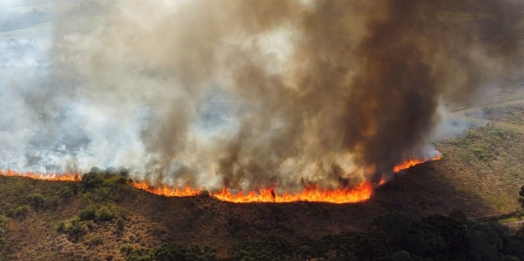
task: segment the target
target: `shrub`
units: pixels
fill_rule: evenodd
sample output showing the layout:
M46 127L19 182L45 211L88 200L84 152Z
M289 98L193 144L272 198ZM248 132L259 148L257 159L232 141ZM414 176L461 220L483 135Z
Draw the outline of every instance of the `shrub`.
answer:
M103 222L106 221L111 221L115 216L111 210L107 207L103 206L105 207L100 208L97 212L96 217L97 215L98 220Z
M90 172L85 174L82 176L82 180L81 182L86 189L92 189L100 187L103 183L104 179L103 175L99 174L98 171L94 170L96 168L93 168Z
M60 205L60 201L59 197L55 195L51 199L48 203L49 204L47 204L49 208L55 209Z
M153 261L157 259L155 259L151 249L143 248L139 248L141 249L132 249L129 253L126 259L128 261Z
M154 251L154 257L158 260L183 260L206 261L212 261L216 260L216 249L212 248L206 247L202 250L200 247L196 246L187 247L172 243L164 243Z
M70 240L73 241L77 241L77 240L88 232L88 228L85 222L81 222L79 218L75 217L69 221L67 225L65 225L65 229L62 231L68 234Z
M6 226L11 220L7 217L3 215L0 215L0 227L2 227L2 228Z
M69 199L73 197L74 195L73 191L69 188L65 188L59 192L60 198L67 199Z
M103 244L103 241L101 237L99 236L101 235L95 235L93 236L87 240L86 244L91 245L89 246L94 246Z
M36 193L29 195L26 197L26 201L27 201L29 205L36 209L42 209L45 207L45 203L46 199L39 193Z
M25 218L28 214L30 209L29 206L25 205L20 205L22 206L18 206L14 211L13 215L14 217L18 217Z
M59 221L55 227L55 230L60 233L61 233L65 232L66 226L64 221Z
M288 241L281 237L272 235L259 241L246 242L233 246L230 250L231 255L237 260L289 260L293 254L293 248Z
M90 205L85 208L79 211L78 216L78 217L80 221L87 220L94 220L96 217L96 210L95 206L91 205Z
M129 255L129 253L134 249L131 245L127 244L125 244L120 247L120 252L125 253L123 254Z
M125 223L124 221L120 216L117 220L117 230L119 231L123 231L124 229Z

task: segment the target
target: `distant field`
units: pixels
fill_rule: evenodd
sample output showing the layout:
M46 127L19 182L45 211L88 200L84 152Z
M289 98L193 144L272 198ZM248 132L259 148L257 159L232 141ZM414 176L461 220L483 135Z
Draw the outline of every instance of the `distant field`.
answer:
M517 201L519 189L524 183L524 151L521 144L524 144L524 134L499 129L492 127L482 127L470 131L462 137L453 140L438 143L437 147L443 154L444 158L438 165L437 171L439 176L456 191L479 198L484 202L483 206L489 206L488 214L498 214L511 212L521 207ZM474 205L464 204L465 212L474 213L477 209ZM481 204L476 207L481 208Z
M53 22L49 22L47 23L43 23L27 28L17 30L2 32L0 32L0 39L10 39L29 38L33 38L37 39L51 36L53 32Z
M475 112L468 113L467 116L472 117L480 118L494 121L520 125L524 125L524 105L516 105L514 106L503 107L493 108L484 108Z
M40 12L46 11L53 12L59 12L69 10L78 6L78 4L76 3L48 3L50 4L46 4L28 5L15 7L7 8L6 10L10 12L16 12L21 13L30 12L34 10Z

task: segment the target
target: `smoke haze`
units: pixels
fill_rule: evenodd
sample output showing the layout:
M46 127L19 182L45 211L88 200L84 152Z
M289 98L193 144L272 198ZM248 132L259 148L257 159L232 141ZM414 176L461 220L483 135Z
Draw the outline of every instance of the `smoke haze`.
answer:
M73 8L68 15L45 26L50 32L35 38L34 33L4 35L0 40L1 57L0 72L0 168L49 172L72 170L88 171L91 167L122 167L130 170L132 177L179 186L188 184L213 189L224 186L240 189L275 185L289 189L300 188L307 184L318 184L325 187L353 186L365 180L378 181L385 175L389 180L393 166L407 158L432 156L431 138L442 117L439 111L447 104L470 104L480 101L487 88L492 88L503 73L515 71L522 57L518 39L504 36L522 22L522 4L518 1L501 0L433 1L398 0L384 1L329 1L235 0L213 1L119 0L94 2Z

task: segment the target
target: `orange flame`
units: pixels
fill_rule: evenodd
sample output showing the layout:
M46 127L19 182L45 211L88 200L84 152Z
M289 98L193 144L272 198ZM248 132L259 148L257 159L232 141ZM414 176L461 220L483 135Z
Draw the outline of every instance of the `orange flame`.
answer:
M309 186L303 189L301 192L293 194L285 192L281 196L272 188L259 189L257 194L255 191L250 191L245 194L238 192L237 194L233 194L226 188L224 188L220 191L215 193L211 193L210 196L222 201L237 203L267 202L284 203L295 202L299 201L318 202L337 203L337 204L361 202L370 198L373 190L373 185L369 181L361 184L357 187L352 189L348 188L331 190L325 189L319 189L318 186Z
M134 182L133 181L132 186L136 188L141 189L154 194L159 195L170 197L183 197L196 196L202 193L203 189L195 189L188 186L185 187L181 189L177 188L171 188L166 185L162 187L155 187L148 185L150 184L144 181L140 181L142 182Z
M75 182L81 181L81 175L78 173L54 173L56 174L48 173L44 173L44 174L37 172L20 172L9 170L3 171L5 170L0 170L0 176L6 176L11 177L15 176L24 177L28 178L41 180L60 181L77 181Z
M368 181L364 182L353 188L333 189L321 189L316 186L311 185L305 188L301 192L293 193L285 192L281 194L277 193L274 187L260 189L251 191L244 193L241 191L235 194L224 187L221 191L209 192L209 196L218 200L235 203L245 203L262 202L285 203L301 201L314 202L323 202L340 204L361 202L367 200L371 197L375 187L385 184L386 180L382 178L379 184L374 184ZM202 194L204 190L200 188L192 188L188 186L181 188L172 188L165 185L162 187L155 187L144 181L131 183L134 188L140 189L157 195L161 195L169 197L185 197L196 196ZM81 181L81 175L77 173L58 173L54 174L48 173L43 174L38 172L20 172L9 170L4 171L0 169L0 176L17 176L40 180L61 181L72 181L76 182ZM441 159L441 156L437 156L431 159L427 158L421 159L411 159L394 167L393 171L398 172L431 160L436 161Z
M437 161L441 159L441 156L439 155L431 159L427 158L421 159L410 159L401 164L398 165L393 168L393 170L395 173L409 168L413 166L427 162L431 160L432 161Z
M237 203L270 202L279 203L285 203L301 201L334 203L339 204L362 202L368 200L372 195L374 188L386 183L386 179L382 178L378 185L367 181L354 188L347 188L330 190L326 189L321 189L316 186L309 186L305 188L300 192L296 193L292 193L284 192L282 195L278 194L274 187L254 190L245 193L241 191L235 194L225 187L221 190L216 192L210 192L209 196L222 201ZM152 187L146 182L133 182L133 187L145 190L154 194L172 197L196 196L202 193L203 189L195 189L188 187L181 189L164 186L160 188ZM431 160L436 161L441 159L441 156L437 156L431 159L427 158L421 159L412 159L408 160L403 163L398 165L393 168L393 172L399 172L414 166Z

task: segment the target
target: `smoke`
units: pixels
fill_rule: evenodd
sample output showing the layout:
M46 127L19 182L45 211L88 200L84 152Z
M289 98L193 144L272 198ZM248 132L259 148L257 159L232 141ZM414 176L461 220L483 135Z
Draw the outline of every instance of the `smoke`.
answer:
M521 59L521 51L517 38L509 36L521 19L522 3L507 0L429 1L402 0L382 1L296 1L266 0L204 1L122 0L107 2L92 2L71 11L71 15L52 24L53 33L35 41L31 36L0 40L4 55L0 75L0 141L0 167L40 171L89 170L92 166L128 168L134 177L181 186L188 184L213 189L224 186L241 189L272 185L292 189L312 183L327 187L353 186L364 180L379 181L385 174L388 179L394 165L410 157L433 156L430 137L443 116L438 112L443 103L470 104L482 98L482 93L504 73L514 70Z

